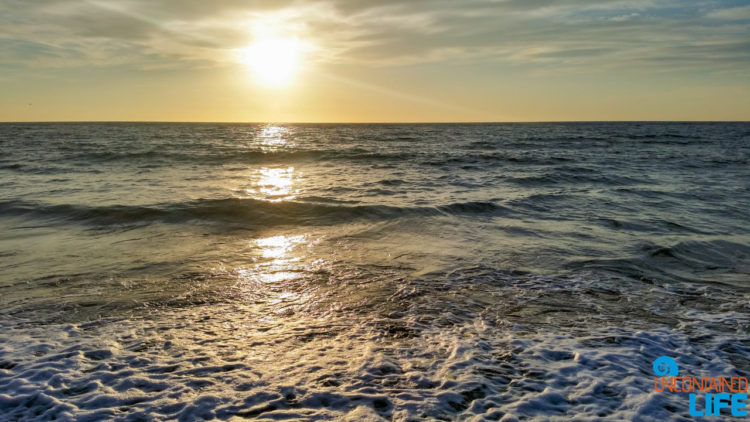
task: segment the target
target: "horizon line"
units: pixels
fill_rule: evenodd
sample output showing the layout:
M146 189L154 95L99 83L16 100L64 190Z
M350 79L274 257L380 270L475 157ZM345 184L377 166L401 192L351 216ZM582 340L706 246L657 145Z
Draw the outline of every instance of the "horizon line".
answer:
M4 121L0 120L0 124L49 124L72 123L133 123L156 124L242 124L265 125L271 124L284 125L325 124L342 125L349 124L356 125L379 124L385 125L390 124L529 124L552 123L750 123L750 120L539 120L517 121L395 121L299 121L295 122L267 121L204 121L196 120L192 121L184 120L32 120Z

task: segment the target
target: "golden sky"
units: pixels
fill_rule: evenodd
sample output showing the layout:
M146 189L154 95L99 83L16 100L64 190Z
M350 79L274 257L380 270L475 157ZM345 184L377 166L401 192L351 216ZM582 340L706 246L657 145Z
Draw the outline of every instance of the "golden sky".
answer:
M246 122L372 122L620 120L750 120L750 6L740 1L674 1L414 0L409 2L345 0L300 1L96 0L6 0L0 3L0 121L223 121Z

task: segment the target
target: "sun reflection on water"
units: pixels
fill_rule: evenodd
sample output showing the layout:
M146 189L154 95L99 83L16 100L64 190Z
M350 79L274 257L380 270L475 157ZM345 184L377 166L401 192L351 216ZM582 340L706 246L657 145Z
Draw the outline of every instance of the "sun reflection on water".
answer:
M274 202L292 200L297 197L299 190L299 180L301 173L293 166L277 165L261 165L248 168L247 172L237 176L240 184L232 188L239 196ZM262 157L267 154L273 154L285 150L294 149L294 143L291 139L293 134L291 128L270 125L263 127L254 135L253 144L250 148L259 149Z
M286 261L295 261L300 258L290 256L290 253L293 248L301 243L306 239L305 235L288 236L281 235L260 239L255 239L254 244L261 248L263 258L278 259L283 259Z
M291 134L289 128L278 126L265 126L255 138L260 145L263 151L275 151L282 147L289 146L290 142L289 141Z
M257 259L253 265L246 267L239 267L232 271L236 280L234 288L236 294L248 300L255 301L260 300L272 306L272 312L285 312L288 306L296 306L305 303L309 294L304 292L299 282L305 273L305 266L301 263L303 251L296 250L311 243L307 235L279 235L251 240L248 246Z
M263 167L254 171L250 178L250 186L244 189L245 194L256 199L260 199L274 202L278 202L293 199L297 196L298 190L295 185L295 167L287 167L275 168Z
M294 167L287 167L289 168L267 169L268 168L261 169L261 177L258 183L260 191L269 199L278 201L294 199L296 191L293 186Z

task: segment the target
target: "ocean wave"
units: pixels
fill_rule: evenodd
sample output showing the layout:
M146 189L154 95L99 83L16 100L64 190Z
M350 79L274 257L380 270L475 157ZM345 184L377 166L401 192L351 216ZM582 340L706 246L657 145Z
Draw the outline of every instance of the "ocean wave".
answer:
M380 163L393 163L412 162L423 166L490 165L498 163L550 165L577 162L576 158L562 154L547 154L527 153L510 150L505 151L445 152L421 152L406 148L387 150L357 147L351 148L324 148L284 147L269 149L252 149L240 147L225 147L213 145L205 145L200 147L185 145L170 145L141 150L104 149L97 146L80 148L57 147L57 154L53 149L45 160L48 167L51 163L67 166L84 163L89 166L117 163L131 163L140 164L149 163L226 164L241 163L245 164L260 163L264 164L327 161L344 161ZM0 167L23 172L28 166L12 163Z
M78 173L97 174L103 173L103 170L89 166L85 167L77 167L74 169L68 166L62 165L55 165L47 163L24 162L26 163L4 164L0 164L0 170L21 174L38 175L68 174L72 172Z
M154 161L160 162L223 164L228 163L290 163L308 161L348 160L355 161L366 160L380 162L402 161L416 158L418 154L407 152L380 152L357 148L339 150L331 149L324 149L282 148L270 150L247 149L243 148L224 148L214 147L198 150L183 147L178 149L168 148L157 148L141 151L107 151L97 150L64 155L57 160L67 162L73 161L80 162L93 163Z
M750 245L734 241L722 240L712 240L708 241L682 241L668 247L648 242L641 244L637 253L627 257L578 260L569 263L566 268L577 270L597 270L620 274L633 278L651 282L675 280L697 282L717 282L747 289L747 277L750 272Z
M413 216L470 215L481 215L488 216L506 214L510 211L503 206L490 202L461 202L438 206L410 207L401 207L386 205L349 205L318 201L309 197L315 202L295 201L274 202L248 198L227 198L225 199L201 199L187 202L140 206L113 205L107 206L92 206L68 204L47 204L20 200L0 202L0 215L8 215L55 219L95 224L135 224L156 221L171 223L184 223L198 220L202 221L231 222L253 225L277 225L300 224L319 225L336 224L356 220L385 220Z
M516 177L507 177L506 180L522 186L540 186L554 184L569 184L573 185L580 184L595 184L607 186L619 186L645 183L645 180L623 175L608 175L598 171L593 170L587 171L579 171L564 169L556 169L539 175Z
M648 140L643 143L651 143L648 141L655 140L662 141L666 143L676 143L672 140L676 139L695 140L700 140L702 137L698 135L688 135L670 132L664 132L662 133L632 134L627 134L627 139L638 140ZM688 143L686 142L679 142L682 143Z
M575 159L559 155L540 155L529 153L496 152L494 153L470 154L435 156L430 157L421 161L420 164L429 166L444 167L473 165L477 165L476 169L486 171L486 167L480 167L499 163L518 164L525 164L548 165L575 161Z

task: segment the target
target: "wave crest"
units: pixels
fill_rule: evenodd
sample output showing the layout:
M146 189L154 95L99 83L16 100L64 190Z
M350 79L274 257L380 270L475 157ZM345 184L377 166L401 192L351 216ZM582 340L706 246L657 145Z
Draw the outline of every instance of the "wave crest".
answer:
M108 206L92 206L65 204L56 205L24 201L9 201L0 203L0 212L6 215L15 215L27 217L46 218L96 224L134 224L155 221L171 223L183 223L196 220L271 225L299 224L314 225L338 224L344 222L362 219L367 220L385 220L413 216L470 215L495 215L507 213L507 209L492 202L462 202L432 207L402 207L386 205L350 205L301 201L273 202L249 198L225 198L223 199L202 199L184 202L143 206L112 205Z

